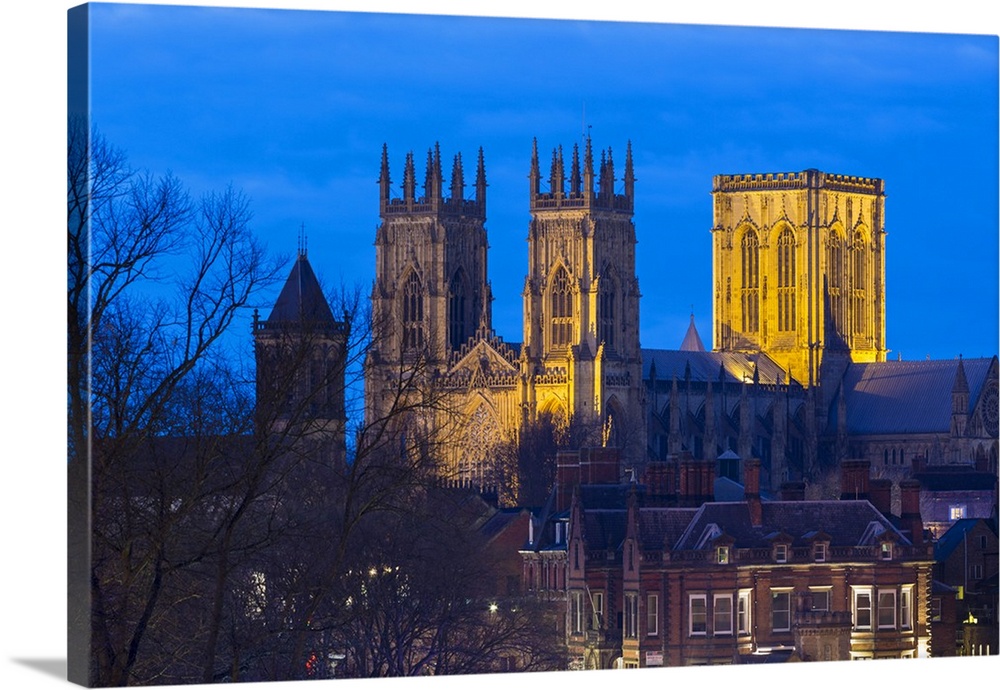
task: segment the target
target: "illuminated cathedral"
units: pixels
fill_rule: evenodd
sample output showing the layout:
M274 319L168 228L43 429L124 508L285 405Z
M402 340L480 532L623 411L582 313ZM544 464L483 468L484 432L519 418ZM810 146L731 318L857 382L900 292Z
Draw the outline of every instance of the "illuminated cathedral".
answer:
M448 436L444 474L474 486L490 484L497 446L516 441L526 427L543 419L588 430L584 444L620 447L623 468L639 474L649 462L685 455L718 461L717 474L740 481L743 461L760 459L763 485L774 490L788 480L812 480L844 459L867 459L888 477L905 476L916 462L997 467L997 358L886 362L884 181L808 170L796 173L715 176L713 183L713 348L706 350L692 320L680 349L642 348L639 339L639 287L635 269L636 228L633 219L636 184L630 143L619 178L611 148L596 154L589 139L566 155L561 147L553 150L545 179L536 141L529 164L528 260L523 292L522 342L506 342L491 329L492 294L487 272L487 185L483 151L478 151L472 198L467 198L462 156L455 155L446 187L439 146L428 151L420 195L413 153L406 154L400 192L392 185L388 150L383 147L379 183L379 224L376 235L376 275L372 292L374 342L365 364L366 414L369 420L393 414L405 378L407 395L435 395L434 413L413 422Z

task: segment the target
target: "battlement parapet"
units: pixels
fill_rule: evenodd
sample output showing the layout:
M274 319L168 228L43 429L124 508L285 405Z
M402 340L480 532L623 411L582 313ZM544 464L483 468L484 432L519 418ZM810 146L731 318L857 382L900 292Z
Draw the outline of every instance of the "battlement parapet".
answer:
M781 191L786 190L824 189L849 193L884 195L884 179L826 173L813 169L800 172L768 173L758 173L727 175L717 175L713 177L713 192Z

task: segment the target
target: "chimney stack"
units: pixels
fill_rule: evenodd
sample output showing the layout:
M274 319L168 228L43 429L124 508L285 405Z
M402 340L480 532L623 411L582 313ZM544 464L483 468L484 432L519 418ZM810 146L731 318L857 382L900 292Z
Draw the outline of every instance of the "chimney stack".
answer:
M920 512L920 481L913 479L908 479L900 481L901 503L901 520L904 525L909 528L911 542L915 545L923 545L923 524Z
M887 516L891 514L892 498L892 479L870 479L869 484L869 500L876 509L882 514Z
M869 486L870 464L868 460L844 460L841 465L841 500L867 500L869 496Z

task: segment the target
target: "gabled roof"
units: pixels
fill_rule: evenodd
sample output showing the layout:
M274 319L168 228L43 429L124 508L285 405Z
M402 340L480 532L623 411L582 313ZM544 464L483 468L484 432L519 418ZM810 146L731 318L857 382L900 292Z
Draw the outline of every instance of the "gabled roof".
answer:
M677 550L698 549L697 543L707 526L713 524L735 540L734 545L738 548L769 547L775 535L786 534L792 537L792 545L806 545L817 532L829 535L831 546L854 546L871 543L872 538L888 532L900 543L910 543L888 520L867 501L832 500L828 501L775 501L761 503L761 524L755 527L751 521L748 504L744 502L705 503L672 549Z
M934 551L935 561L944 561L964 542L967 535L981 522L985 523L995 534L997 530L996 522L983 518L964 518L956 521L938 540L935 545Z
M728 383L739 383L752 380L755 366L758 370L759 380L761 384L775 384L780 377L782 383L788 383L787 374L769 357L763 353L753 355L735 352L717 352L647 349L641 349L644 381L650 379L651 368L655 366L656 377L660 380L670 380L675 375L680 383L684 380L686 368L690 365L691 381L704 383L710 380L714 384L718 382L721 365L724 381Z
M951 423L952 393L960 359L948 360L896 361L869 363L853 363L848 366L843 378L847 411L847 430L848 434L915 433L949 432ZM973 411L990 369L992 358L962 359L969 390L969 414ZM831 423L836 424L836 401L831 407Z
M300 253L297 258L273 308L267 320L268 325L311 323L314 324L333 325L337 323L305 253Z

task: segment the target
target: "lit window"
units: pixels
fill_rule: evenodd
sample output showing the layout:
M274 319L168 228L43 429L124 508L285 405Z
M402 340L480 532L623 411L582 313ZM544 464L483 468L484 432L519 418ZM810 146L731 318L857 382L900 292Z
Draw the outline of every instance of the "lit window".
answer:
M881 560L892 560L892 544L889 542L882 542L881 545L880 550Z
M788 591L772 591L771 613L772 617L772 632L780 632L790 630L791 614L791 593Z
M624 612L625 632L625 637L630 638L636 638L638 635L637 612L637 594L625 594L625 608Z
M966 515L966 506L963 504L959 505L951 505L949 508L949 520L954 521L964 519Z
M731 635L733 631L733 602L731 594L715 594L713 601L713 631L714 635Z
M737 602L737 626L739 634L748 634L750 629L750 590L740 591Z
M934 597L931 601L931 622L940 622L942 613L942 601L940 597Z
M603 609L603 592L593 592L592 597L593 615L591 618L591 629L599 629L602 624L604 614Z
M795 292L796 280L795 241L794 235L790 229L785 228L779 236L777 243L778 253L777 262L778 324L778 331L793 331L796 326L796 296Z
M729 556L730 554L728 546L718 546L716 549L716 560L718 564L729 564Z
M896 592L892 590L887 591L883 590L879 590L878 595L878 625L879 629L895 629L896 625Z
M647 597L646 623L647 631L647 635L652 636L658 635L658 595L650 593Z
M689 596L689 634L693 636L706 635L707 629L707 615L706 594L693 594Z
M901 629L906 630L912 629L912 606L913 586L904 586L900 592L900 625Z
M854 608L853 612L854 622L854 628L858 630L870 630L872 626L872 595L870 589L854 589Z
M578 591L572 591L570 597L570 610L571 628L573 634L579 634L583 632L583 603L582 592Z

